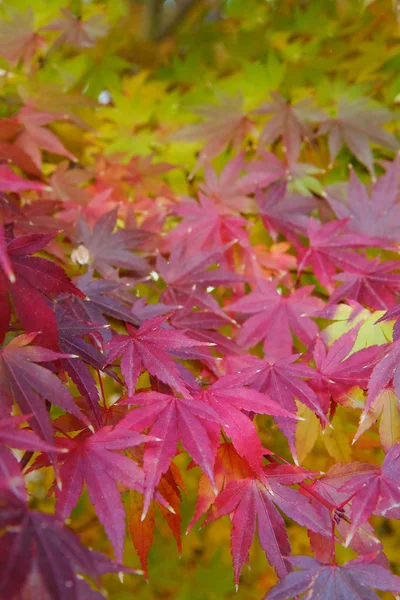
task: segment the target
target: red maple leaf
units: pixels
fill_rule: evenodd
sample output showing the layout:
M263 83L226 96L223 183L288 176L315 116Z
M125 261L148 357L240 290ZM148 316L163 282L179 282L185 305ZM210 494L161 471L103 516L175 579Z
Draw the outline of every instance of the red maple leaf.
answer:
M9 300L10 295L16 312L22 324L27 331L41 333L37 340L44 345L58 348L58 335L55 317L51 307L51 301L56 295L65 294L83 297L82 293L74 286L65 273L63 269L54 263L43 258L30 256L44 247L55 237L55 233L46 235L42 234L29 234L9 240L5 249L3 244L2 261L0 261L0 290L1 317L0 322L0 340L3 340L8 328L11 316L11 306Z
M378 598L371 588L385 591L400 592L400 578L392 574L385 568L369 561L375 557L374 553L371 557L361 557L350 561L343 565L322 563L310 557L302 556L287 559L292 565L301 570L288 573L284 579L280 582L265 596L264 600L288 600L306 591L308 600L317 600L324 598L331 600L374 600Z
M263 470L262 477L252 477L230 482L215 500L213 511L205 523L209 523L227 514L231 514L232 523L231 536L231 548L233 560L235 582L238 586L241 569L247 560L254 535L257 521L260 543L270 563L275 569L279 577L284 577L288 571L288 566L284 559L290 552L290 546L283 518L276 507L280 508L285 514L301 525L317 532L325 531L325 525L319 515L313 508L309 501L296 490L282 485L300 482L309 476L307 472L301 473L298 469L292 468L292 472L285 466L271 469L267 466Z
M306 345L311 343L319 331L317 325L309 318L324 306L321 300L310 295L314 286L303 286L288 296L284 296L280 294L274 284L268 281L258 280L258 287L248 295L229 305L229 310L240 314L251 315L244 323L239 332L237 339L238 344L246 348L253 346L263 340L264 351L268 358L280 358L291 354L293 346L292 332Z
M152 391L138 393L122 403L139 406L127 415L120 425L140 431L151 427L151 435L161 439L162 441L146 445L143 458L143 467L145 472L143 518L146 514L161 477L168 469L176 453L179 438L184 447L213 484L213 467L214 457L208 431L212 422L219 421L219 417L212 408L197 400L189 397L183 398Z
M149 437L127 429L121 422L114 427L104 426L92 434L87 428L73 438L68 437L56 438L57 445L69 450L58 457L59 475L63 486L55 488L57 502L55 515L64 520L70 515L82 493L84 482L86 486L90 500L96 508L96 512L113 546L118 561L122 560L123 544L125 529L125 513L116 482L143 493L145 476L143 471L132 458L113 451L121 451L145 442L157 443L154 437ZM46 466L47 462L41 457L31 466L32 470ZM157 499L166 505L162 497L158 495Z
M105 345L108 351L105 366L111 363L118 357L122 355L121 368L130 397L134 394L138 379L143 369L147 370L151 374L164 383L176 389L176 391L184 395L188 393L176 364L171 357L180 350L198 346L207 345L207 343L193 340L171 328L163 327L168 317L160 316L146 320L137 330L132 325L126 324L128 335L118 335Z
M233 444L239 455L247 460L256 473L261 467L262 456L267 451L262 445L253 421L243 411L296 419L297 417L268 396L253 389L247 389L234 381L230 384L228 375L226 378L222 378L204 390L194 393L194 398L206 403L218 417L218 421ZM215 451L219 441L219 425L212 425L212 434Z
M220 378L220 382L241 385L247 385L266 395L290 412L295 414L297 410L295 399L299 400L311 410L316 413L322 422L326 423L327 419L320 405L319 399L313 389L302 379L309 379L315 377L315 371L310 367L304 364L295 363L300 355L286 356L275 361L271 359L263 360L255 356L231 357L226 360L232 373ZM296 424L293 420L280 417L274 417L276 422L288 440L293 457L297 460L295 441Z

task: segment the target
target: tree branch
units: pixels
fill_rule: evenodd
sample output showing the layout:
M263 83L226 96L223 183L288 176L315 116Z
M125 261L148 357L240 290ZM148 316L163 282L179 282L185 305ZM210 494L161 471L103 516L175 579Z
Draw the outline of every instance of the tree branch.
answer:
M157 31L155 36L153 39L156 41L160 41L172 34L173 31L178 27L185 17L190 10L197 4L202 0L183 0L173 15L166 24L162 23L161 27Z
M160 25L162 21L164 0L146 0L144 7L143 16L142 29L143 33L143 37L148 40L156 40L157 38Z

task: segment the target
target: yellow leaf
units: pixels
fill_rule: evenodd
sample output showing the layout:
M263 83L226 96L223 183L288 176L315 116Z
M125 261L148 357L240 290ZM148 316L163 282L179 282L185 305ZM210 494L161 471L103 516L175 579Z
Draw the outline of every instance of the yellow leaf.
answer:
M345 427L339 415L337 414L332 421L333 429L327 427L322 433L321 438L330 456L338 462L347 463L351 462L351 448L348 435L345 429Z
M400 441L400 416L398 408L398 400L392 389L384 390L383 394L385 397L379 428L379 432L382 445L386 453L395 444Z
M296 439L295 439L297 455L299 463L301 464L311 451L313 448L319 433L320 427L319 421L314 412L303 405L299 405L298 416L303 418L305 421L298 421L296 428Z

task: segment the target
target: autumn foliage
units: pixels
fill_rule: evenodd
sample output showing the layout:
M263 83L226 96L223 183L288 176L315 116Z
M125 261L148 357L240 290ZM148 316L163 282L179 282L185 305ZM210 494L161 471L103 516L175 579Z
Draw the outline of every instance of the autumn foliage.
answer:
M198 1L183 11L183 3L99 2L2 2L0 33L0 599L87 600L109 598L231 598L236 585L240 598L350 600L388 598L400 593L400 562L391 551L400 514L400 217L398 103L399 26L391 2L322 2ZM203 571L162 591L164 571L185 556L185 544L212 531L225 516L233 567L223 583L223 558L193 558ZM176 555L151 558L164 537L176 541ZM254 575L243 570L253 563L253 547L267 559ZM223 534L216 545L226 556L229 542ZM154 11L165 11L165 23Z

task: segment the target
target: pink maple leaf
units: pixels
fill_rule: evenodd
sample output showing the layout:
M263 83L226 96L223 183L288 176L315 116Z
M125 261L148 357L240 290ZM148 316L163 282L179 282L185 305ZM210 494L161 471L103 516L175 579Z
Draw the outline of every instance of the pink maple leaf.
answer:
M400 161L400 156L388 166L386 173L377 180L369 194L367 187L361 183L352 168L350 172L350 179L347 189L347 201L340 200L334 189L328 187L326 199L338 219L348 218L347 229L357 233L390 241L399 242L400 238L399 234L400 212L398 176Z
M245 315L251 315L242 325L237 338L237 342L246 348L253 346L262 340L265 354L270 358L280 358L291 354L293 346L292 332L305 344L310 344L318 332L318 327L310 318L324 305L321 299L310 296L314 286L305 286L284 297L271 282L259 280L257 289L230 305L228 310Z

